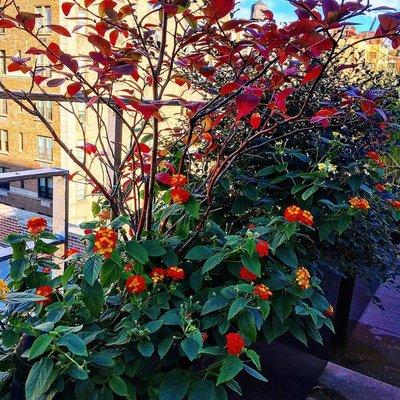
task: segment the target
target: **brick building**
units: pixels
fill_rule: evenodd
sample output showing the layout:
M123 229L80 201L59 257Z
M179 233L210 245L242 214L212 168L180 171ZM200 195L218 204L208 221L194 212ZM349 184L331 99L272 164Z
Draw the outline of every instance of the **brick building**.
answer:
M8 172L35 168L60 166L60 149L54 146L53 140L49 132L44 129L40 121L36 120L13 102L9 100L0 99L0 172ZM43 178L39 180L19 182L0 186L0 203L7 204L43 214L50 215L52 199L52 180ZM0 30L0 78L8 88L16 91L29 90L30 84L30 79L25 77L21 72L7 72L7 66L10 62L10 58L15 56L24 57L28 48L36 45L35 40L19 30ZM19 0L18 5L21 10L40 14L44 16L37 20L37 24L46 25L59 20L59 0ZM58 106L47 101L36 103L43 111L56 130L59 130L60 122L60 111ZM44 28L41 37L44 42L59 42L59 36ZM45 63L47 59L43 58L39 61Z

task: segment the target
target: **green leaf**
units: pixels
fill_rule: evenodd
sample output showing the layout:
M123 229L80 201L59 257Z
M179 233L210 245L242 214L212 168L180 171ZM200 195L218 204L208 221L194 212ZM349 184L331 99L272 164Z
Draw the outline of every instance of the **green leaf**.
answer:
M126 250L129 255L134 259L138 261L139 263L144 264L148 263L149 259L148 254L144 246L143 246L139 243L135 241L131 241L126 244Z
M7 298L3 301L7 303L18 304L28 302L34 302L38 301L45 300L45 297L37 295L33 293L27 292L11 292L7 294Z
M267 176L272 174L276 171L276 167L275 165L264 168L255 174L256 177L262 177Z
M96 280L93 285L88 284L87 282L83 282L82 287L83 301L86 308L90 311L92 315L97 317L100 315L104 302L104 293L102 285Z
M286 296L281 296L273 299L273 304L272 302L273 309L280 320L282 322L286 320L290 314L292 309L292 303L291 299Z
M310 197L316 192L318 191L318 187L316 186L312 186L303 193L301 197L305 201Z
M25 395L27 399L32 400L39 400L48 390L56 378L57 374L54 368L54 366L50 357L46 357L37 362L34 364L29 373L25 386Z
M189 393L188 400L214 400L215 396L215 386L213 382L211 381L205 380L201 380L196 382L192 385L192 386Z
M111 367L115 365L115 361L110 357L106 355L99 353L94 355L93 355L90 360L91 363L104 367Z
M287 247L279 247L276 252L276 256L286 265L292 268L297 268L298 266L298 260L295 252L291 249Z
M215 400L228 400L228 397L226 391L222 386L218 386L216 389L215 398Z
M334 226L330 223L328 222L322 223L319 229L319 237L320 241L323 241L328 239L330 234L334 230Z
M83 273L86 280L92 286L99 276L102 264L102 258L99 254L95 254L89 258L85 263L83 269Z
M259 259L257 255L255 254L251 257L247 254L243 254L241 258L241 260L243 264L248 270L254 274L259 277L261 277L261 264Z
M186 371L178 370L173 370L166 374L160 386L160 391L159 400L182 400L187 393L189 389L190 383L190 375Z
M229 355L225 359L221 367L219 377L218 375L217 385L219 385L232 379L236 377L243 368L243 362L237 357Z
M184 352L191 362L197 358L201 347L197 341L194 339L189 337L184 339L181 343L181 347Z
M53 339L52 335L47 334L43 334L39 336L38 336L33 343L29 351L29 360L31 360L41 355L47 351Z
M196 198L190 197L190 199L184 204L184 208L189 215L196 219L200 218L199 217L200 202L195 199Z
M87 356L87 352L85 343L84 342L81 338L76 335L72 333L68 333L58 339L57 343L59 346L63 346L67 347L69 351L76 355L81 356Z
M116 375L112 375L109 380L108 383L112 391L119 396L126 397L128 396L128 392L126 384L124 380L118 376Z
M54 254L56 251L57 253L58 248L57 246L46 243L40 239L35 242L34 251L38 253L49 254Z
M185 258L191 260L201 260L210 258L213 254L213 251L211 247L207 246L197 246L188 251L190 252L186 254Z
M100 275L100 281L103 286L109 286L111 285L119 279L121 272L121 268L115 263L111 261L113 260L106 260L103 264Z
M358 191L363 183L364 179L365 178L361 175L354 175L350 177L348 181L349 185L353 192L354 193Z
M29 265L28 261L24 258L20 258L16 260L12 260L10 263L10 276L13 281L18 281L22 279L24 275L25 270Z
M232 303L229 309L228 316L228 320L230 320L233 318L241 311L245 308L247 307L248 302L246 299L242 298L236 298Z
M289 331L291 334L305 345L307 346L308 344L307 339L305 333L296 320L292 320L294 321L290 321L289 330Z
M349 215L345 215L347 214L343 215L338 219L336 227L337 232L341 235L348 229L351 223L352 219L353 218Z
M245 196L249 199L255 201L258 199L259 194L257 188L256 188L253 186L245 186L242 191Z
M250 375L261 381L266 382L268 382L268 380L262 375L257 371L245 364L244 365L244 370Z
M167 354L172 345L174 340L171 338L165 338L158 346L158 353L161 359Z
M139 351L143 356L147 358L152 356L151 355L154 353L155 348L151 341L147 340L148 341L143 341L139 342L137 346Z
M19 336L18 333L13 330L4 330L6 331L2 331L1 337L1 341L2 345L5 349L8 349L16 345L19 340Z
M219 252L221 253L217 253L208 259L207 260L204 264L202 268L202 274L204 274L212 270L213 269L223 261L226 255L225 253Z
M261 370L261 366L260 359L259 355L253 350L247 349L246 352L246 354L253 363L257 368L259 370Z
M208 300L207 301L204 305L202 309L201 315L205 315L215 311L219 310L224 307L228 304L228 300L223 296L219 295L215 296L214 296Z
M146 240L140 243L146 249L148 256L155 257L159 257L165 254L166 253L166 249L162 246L160 241L158 240Z

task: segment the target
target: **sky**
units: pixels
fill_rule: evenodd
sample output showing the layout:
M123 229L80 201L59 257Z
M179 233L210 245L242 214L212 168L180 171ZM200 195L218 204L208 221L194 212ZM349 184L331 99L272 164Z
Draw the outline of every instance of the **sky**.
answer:
M291 22L294 18L294 7L291 6L287 0L263 0L270 10L274 12L277 21L282 22ZM239 0L238 11L235 15L238 17L249 18L250 14L251 6L257 0ZM359 23L358 30L362 31L369 30L374 22L374 20L379 12L371 13L369 15L358 18L357 23ZM396 8L400 12L400 0L370 0L372 5L376 7L384 6ZM379 22L375 22L374 28L376 29ZM366 3L366 0L363 1Z

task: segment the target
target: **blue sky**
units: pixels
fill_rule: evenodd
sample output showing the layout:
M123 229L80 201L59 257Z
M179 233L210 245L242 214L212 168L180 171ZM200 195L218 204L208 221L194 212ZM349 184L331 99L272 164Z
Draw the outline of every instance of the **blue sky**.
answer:
M280 22L291 22L294 18L294 8L285 0L263 0L270 10L274 12L276 19ZM238 8L237 17L249 18L251 6L257 0L239 0L237 10ZM358 28L360 30L368 30L373 23L377 13L371 13L370 15L358 18L357 22L360 24ZM400 0L371 0L371 3L376 7L383 6L387 6L400 9ZM377 23L376 21L374 28L377 29Z

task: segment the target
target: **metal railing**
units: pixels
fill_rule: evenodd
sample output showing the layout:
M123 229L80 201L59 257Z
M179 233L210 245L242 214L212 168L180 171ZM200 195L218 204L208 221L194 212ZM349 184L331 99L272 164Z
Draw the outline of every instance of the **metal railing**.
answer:
M68 176L69 172L67 170L56 168L45 168L41 169L37 169L18 171L14 172L0 173L0 184L8 183L27 180L43 178L53 178L53 184L52 217L52 232L57 236L57 240L51 241L52 244L64 246L64 252L67 250L69 233L69 181ZM9 246L4 248L0 248L0 261L4 261L10 259L12 255L12 250Z

